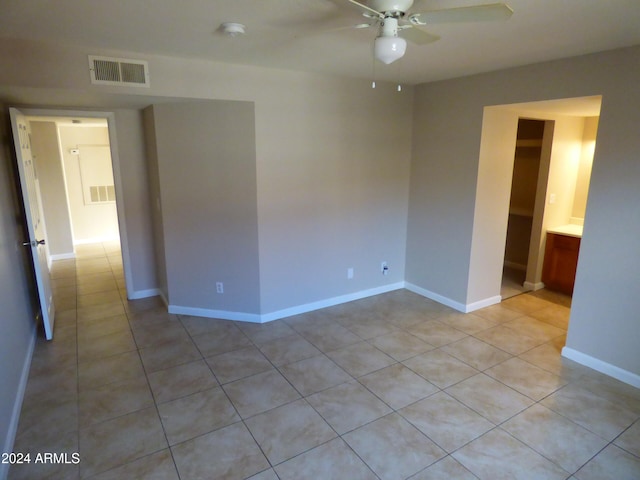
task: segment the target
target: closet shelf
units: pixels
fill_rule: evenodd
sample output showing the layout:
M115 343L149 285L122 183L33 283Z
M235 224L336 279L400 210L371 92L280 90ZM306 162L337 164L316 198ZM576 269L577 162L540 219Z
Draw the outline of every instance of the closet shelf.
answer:
M516 147L541 147L542 145L542 139L517 139L516 142Z
M509 212L510 215L533 218L533 210L531 210L524 208L514 207L510 207Z

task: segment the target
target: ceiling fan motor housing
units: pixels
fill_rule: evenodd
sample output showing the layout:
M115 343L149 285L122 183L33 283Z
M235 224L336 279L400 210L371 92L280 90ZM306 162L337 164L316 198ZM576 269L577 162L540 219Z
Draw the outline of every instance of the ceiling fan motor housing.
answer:
M414 2L413 0L369 0L367 3L368 6L376 11L384 13L389 12L400 12L405 13L410 9Z

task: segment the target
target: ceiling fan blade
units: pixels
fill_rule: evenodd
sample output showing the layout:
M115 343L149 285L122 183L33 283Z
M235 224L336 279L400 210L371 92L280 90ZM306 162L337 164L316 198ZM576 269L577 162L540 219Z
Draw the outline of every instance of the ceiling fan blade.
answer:
M399 36L414 44L423 45L434 42L440 39L439 35L432 34L415 26L404 26L399 28Z
M514 12L508 5L502 3L490 4L464 7L436 10L413 14L409 16L409 21L414 24L420 25L424 25L446 23L455 23L508 20Z
M357 6L362 9L373 14L377 17L380 18L384 18L384 14L366 5L355 0L347 0L347 1L356 6Z

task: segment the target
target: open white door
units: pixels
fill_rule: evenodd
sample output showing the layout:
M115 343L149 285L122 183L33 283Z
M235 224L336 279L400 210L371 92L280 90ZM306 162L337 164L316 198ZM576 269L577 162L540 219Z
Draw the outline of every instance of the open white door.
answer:
M45 229L41 206L37 174L32 156L29 124L24 115L18 109L10 108L10 113L18 170L19 174L29 236L29 241L23 244L31 249L33 263L46 339L50 341L53 337L55 314L48 262L48 252L45 246Z

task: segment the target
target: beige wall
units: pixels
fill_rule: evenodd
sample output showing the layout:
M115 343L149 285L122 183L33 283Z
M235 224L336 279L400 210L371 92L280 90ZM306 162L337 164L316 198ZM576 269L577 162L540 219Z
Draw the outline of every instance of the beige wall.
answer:
M587 203L589 186L594 155L599 117L585 117L583 139L576 184L575 194L572 211L572 215L575 219L584 221Z
M247 102L210 101L155 105L145 114L152 117L155 142L149 160L157 174L158 185L152 190L160 196L152 201L160 206L164 263L162 269L166 271L167 297L171 311L215 316L216 311L260 314L260 302L254 112L253 104ZM223 282L224 293L216 293L216 282Z
M86 57L87 53L115 53L19 41L1 41L0 46L0 85L11 102L103 107L144 106L172 97L250 101L255 103L260 279L269 288L261 290L261 304L266 312L327 298L340 288L343 293L356 292L364 285L391 286L396 279L375 277L369 265L387 259L401 278L465 306L469 299L470 270L483 113L485 106L594 95L604 95L594 162L568 342L569 349L626 371L640 373L634 338L638 336L638 326L628 318L639 306L631 289L640 268L636 245L640 230L633 206L638 203L639 165L635 154L640 148L634 128L640 123L638 99L628 96L636 87L640 46L429 84L397 93L388 84L371 91L366 81L150 56L152 88L146 89L89 86ZM282 235L283 227L300 218L289 211L282 213L276 174L280 171L287 173L287 165L294 169L289 179L313 188L286 193L299 204L316 210L295 209L327 221L335 238L342 238L338 251L328 246L319 253L312 226L296 229L289 238ZM336 191L353 214L342 215L331 201L327 210L314 206L322 196L309 179L320 174L321 185L331 185L329 172L318 172L318 147L326 149L329 166L334 154L343 159L338 169L329 169L341 185ZM363 283L347 283L338 288L332 278L356 260L355 274ZM401 230L407 218L406 186L409 161L412 165L407 235ZM302 271L307 271L305 289L287 289ZM296 251L303 246L306 262L282 264L281 259L296 260ZM406 262L406 272L394 268L385 254ZM123 176L131 187L144 187L144 178ZM362 229L350 230L349 220L365 218ZM367 186L372 177L384 189L373 192ZM150 222L138 239L152 238ZM136 168L145 162L134 154ZM404 128L413 126L413 140ZM351 120L341 124L343 113ZM127 198L127 209L135 208ZM358 158L350 165L347 158ZM316 275L320 282L308 280ZM141 131L141 121L134 130ZM293 142L291 154L286 149Z
M93 204L85 202L83 189L85 188L81 174L81 161L90 163L98 160L90 147L102 146L108 155L109 140L107 127L93 127L59 126L60 145L65 173L74 243L87 243L118 238L118 221L115 203ZM113 174L109 171L100 184L113 184ZM79 148L80 155L71 154L69 150Z
M31 121L32 143L33 152L39 174L39 182L42 199L42 206L46 223L47 242L50 254L54 257L68 257L74 255L73 239L66 193L64 176L58 140L58 134L55 122L47 121Z
M123 256L127 257L131 273L124 272L131 277L127 278L128 290L137 298L159 294L154 257L154 235L153 235L147 166L142 112L138 110L121 108L113 110L115 121L115 129L110 130L111 141L117 144L118 161L114 163L114 174L120 179L121 197L117 199L121 207L118 220L121 234L126 231L127 240L122 246Z
M473 216L481 205L476 203L477 185L483 181L479 163L480 140L483 127L483 110L486 106L564 98L603 95L596 154L594 159L566 353L609 373L620 369L637 382L640 378L640 361L635 340L640 333L640 325L632 319L639 306L636 293L640 258L637 254L637 239L640 235L640 219L634 210L640 199L640 166L635 152L640 150L638 136L632 131L640 122L640 99L628 95L635 87L640 58L640 47L630 48L424 85L416 89L416 96L407 261L407 281L465 305L488 293L480 291L482 268L475 268L484 261L479 251L471 248L471 233L484 218ZM487 244L474 239L474 248Z

